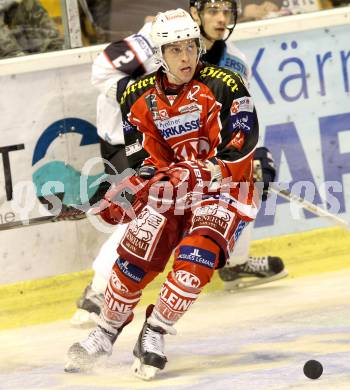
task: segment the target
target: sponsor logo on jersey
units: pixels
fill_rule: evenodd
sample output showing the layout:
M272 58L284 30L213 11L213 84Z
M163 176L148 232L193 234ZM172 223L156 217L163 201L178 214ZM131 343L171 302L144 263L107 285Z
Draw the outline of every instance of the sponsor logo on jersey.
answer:
M130 145L126 145L125 148L126 156L129 156L138 152L143 148L139 140L137 140L136 143L134 143Z
M245 97L241 98L233 100L231 107L231 115L238 114L236 113L244 111L247 112L253 112L254 108L254 106L253 101L251 97Z
M231 219L231 213L227 210L220 206L215 204L213 205L208 205L198 208L195 212L193 219L193 225L192 230L199 228L211 229L216 231L225 236L227 230Z
M222 68L218 68L213 66L210 66L206 67L200 71L200 77L201 79L205 79L206 77L210 77L216 79L218 79L228 86L231 90L233 92L235 92L239 90L238 86L237 81L232 73L225 72ZM240 76L237 73L236 76L237 77L242 81L243 84L243 81Z
M251 129L251 120L250 120L248 115L247 115L240 117L232 116L232 131L241 130L246 133L250 131Z
M203 195L203 200L213 199L220 200L220 202L223 202L229 205L231 205L235 206L235 205L237 202L238 201L234 198L230 196L226 196L225 194L211 194L209 195ZM240 183L238 182L236 183L231 183L233 184L232 188L234 188L238 187Z
M155 94L150 94L145 97L146 104L148 109L152 114L152 117L154 121L161 119L160 113L159 113L158 109L157 98Z
M146 273L140 268L119 257L117 261L117 265L121 272L127 277L135 282L141 282Z
M248 73L246 64L243 62L237 57L226 54L226 55L223 60L223 61L220 62L220 66L222 66L231 70L238 73L246 79L248 78Z
M197 288L199 287L201 283L199 278L195 275L189 272L181 270L177 271L176 271L175 275L177 280L181 282L184 285L188 287Z
M181 105L178 109L180 113L185 113L197 111L202 111L202 106L196 103L192 103L182 106Z
M171 106L172 104L173 106L173 104L176 99L177 95L167 95L167 98Z
M184 261L188 261L204 266L208 268L214 268L216 255L214 253L204 249L192 246L182 245L179 249L179 254L177 258Z
M138 216L130 223L126 232L121 242L121 246L129 252L145 261L150 261L163 228L166 218L148 206L146 206Z
M234 240L236 243L241 234L243 230L248 224L248 222L241 220L238 224L235 230L234 235Z
M188 100L192 100L197 102L198 100L196 96L200 90L200 86L198 85L194 85L192 89L188 92L187 97Z
M111 279L110 279L112 284L116 289L120 291L127 292L129 291L127 287L123 284L117 275L114 270L112 270Z
M133 46L134 50L139 56L142 63L152 56L153 55L153 51L151 48L149 43L144 36L137 34L131 36L131 39L126 38L125 40L129 41L129 43Z
M183 313L187 311L194 301L194 298L187 298L180 296L178 292L173 290L166 282L161 288L160 297L159 303L157 304L157 308L162 316L163 317L170 321L177 321L181 317Z
M124 312L130 314L130 311L135 307L138 301L136 297L133 303L126 303L121 296L117 293L115 293L113 289L108 285L106 290L104 294L104 300L107 305L109 309L113 311L113 320L117 321L122 323L125 322L125 317L126 319Z
M200 126L199 111L180 115L167 120L160 121L156 121L155 123L160 133L165 140L175 137L190 133L197 132Z
M168 113L166 109L163 109L159 111L159 119L163 120L165 119L169 119L169 117Z
M131 94L135 93L138 91L151 85L155 85L155 82L156 76L149 76L149 77L141 79L142 80L137 81L129 86L124 92L121 98L120 103L121 105L125 103L126 98Z
M123 132L125 133L129 133L127 132L133 131L133 126L127 121L123 121Z

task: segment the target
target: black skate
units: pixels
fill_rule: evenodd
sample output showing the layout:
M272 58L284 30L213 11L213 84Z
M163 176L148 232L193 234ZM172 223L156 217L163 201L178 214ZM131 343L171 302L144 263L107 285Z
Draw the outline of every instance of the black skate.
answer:
M226 267L219 269L219 276L224 282L224 290L233 290L255 286L263 284L277 280L287 276L289 274L285 269L282 259L280 257L265 256L261 257L249 257L248 261L240 265L232 267Z
M91 282L85 289L82 295L77 302L77 310L74 314L70 321L71 325L78 327L87 327L96 326L97 321L97 317L99 316L104 300L104 295L101 293L96 293L91 287Z
M96 361L103 356L110 356L112 353L112 348L118 334L113 334L98 325L89 335L87 339L81 342L75 343L68 349L68 361L64 369L65 372L74 373L84 371L88 371L92 369Z
M163 369L166 365L167 359L164 353L164 336L167 332L161 327L152 325L147 322L147 318L148 318L153 309L153 304L147 308L146 320L140 333L133 351L135 358L132 368L132 370L136 376L144 380L150 380L154 378L158 371Z

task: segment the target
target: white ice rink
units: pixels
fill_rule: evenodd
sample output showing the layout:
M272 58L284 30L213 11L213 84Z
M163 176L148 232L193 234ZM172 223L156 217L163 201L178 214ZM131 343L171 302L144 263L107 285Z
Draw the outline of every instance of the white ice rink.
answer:
M134 322L126 328L115 346L113 355L90 374L68 374L63 372L66 351L73 342L83 339L89 331L85 329L72 329L67 321L0 332L0 388L4 390L65 389L70 390L165 389L282 390L286 389L349 390L350 385L350 270L294 279L289 278L257 288L234 293L223 292L202 296L177 326L178 336L166 336L166 351L169 361L167 366L153 382L145 382L133 377L130 371L132 360L132 349L143 321L143 313L138 311ZM303 363L310 359L317 359L324 365L324 372L319 380L310 380L303 375Z

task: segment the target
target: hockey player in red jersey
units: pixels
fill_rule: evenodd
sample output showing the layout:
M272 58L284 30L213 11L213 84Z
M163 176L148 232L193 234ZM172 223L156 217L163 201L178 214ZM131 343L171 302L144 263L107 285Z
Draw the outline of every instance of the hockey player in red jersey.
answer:
M133 310L140 300L142 291L165 267L172 252L175 253L173 266L162 287L157 301L147 309L145 322L133 351L135 358L133 371L141 379L152 379L159 369L163 369L167 361L164 350L164 334L176 334L175 323L188 311L216 270L224 265L244 228L256 217L257 209L254 199L253 170L253 158L258 139L258 121L253 101L241 77L227 69L199 62L203 47L198 26L186 11L179 9L158 14L152 25L152 40L155 46L155 59L161 66L156 72L142 78L127 88L120 98L126 149L129 165L136 171L133 176L107 193L100 211L101 217L113 224L129 221L125 234L117 250L119 257L114 266L104 297L104 303L97 326L84 341L72 345L68 352L67 372L75 372L91 368L98 357L111 354L113 345L122 330L133 319ZM133 194L124 194L124 204L120 203L120 190L125 183L136 188ZM126 204L133 210L125 215Z
M97 128L101 141L101 156L110 163L106 167L106 173L114 175L114 169L120 173L127 167L124 150L124 138L122 133L121 114L119 103L122 95L126 87L139 77L156 70L157 66L152 55L153 45L150 35L150 23L147 23L138 33L128 37L121 41L111 43L95 61L93 66L92 81L101 92L98 98ZM250 68L244 55L236 46L232 40L227 40L235 25L237 14L237 5L236 0L189 0L191 16L199 24L206 51L202 57L205 62L227 68L238 73L247 84L249 84ZM278 257L271 256L255 257L249 256L249 248L252 232L252 223L243 232L239 241L224 268L220 269L219 275L224 280L226 289L231 289L264 283L277 279L287 275L282 260ZM103 246L93 263L94 275L91 285L87 286L77 304L78 308L71 320L72 324L76 326L84 325L99 313L103 298L103 293L106 287L112 267L116 259L115 246L120 240L124 233L125 225L119 225ZM266 183L265 190L266 195L269 182L274 180L275 172L271 155L265 147L258 147L254 156L255 163L261 167L259 179Z

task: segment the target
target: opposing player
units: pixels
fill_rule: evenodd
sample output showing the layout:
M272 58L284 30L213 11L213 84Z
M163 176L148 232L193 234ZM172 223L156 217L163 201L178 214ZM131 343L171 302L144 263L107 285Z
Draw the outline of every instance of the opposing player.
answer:
M158 14L152 25L151 37L155 47L154 59L162 66L155 72L127 87L120 99L126 148L129 164L136 171L135 175L108 192L100 215L108 222L115 224L131 220L117 250L119 257L115 264L104 295L104 303L97 326L83 342L73 344L69 349L66 371L75 372L91 368L98 357L111 354L113 345L124 327L132 321L134 309L141 297L142 291L165 267L174 250L175 254L172 270L168 274L156 303L148 307L145 322L133 351L135 358L133 371L141 379L151 379L167 362L164 350L164 334L176 334L174 326L196 300L204 287L210 281L215 270L224 265L239 236L248 223L255 218L257 211L253 191L253 158L259 136L258 121L253 101L241 77L224 68L201 63L199 59L203 49L198 26L186 11L179 9ZM125 214L125 198L130 201L131 213ZM129 191L121 198L120 189L133 188L132 197ZM246 101L241 110L235 110L236 102ZM124 199L124 205L119 204L116 199Z
M147 23L138 34L133 35L122 41L111 43L95 61L93 66L92 81L99 89L101 93L98 98L97 128L101 139L101 156L111 164L106 166L106 172L113 175L112 166L120 173L126 166L124 148L124 140L121 128L121 113L114 101L119 101L127 85L143 74L148 73L157 68L152 55L153 45L150 35L150 23ZM240 74L248 85L250 74L250 69L243 53L228 39L234 28L237 16L237 5L235 0L226 1L218 0L204 0L200 1L190 0L190 11L193 18L199 25L206 51L202 58L206 62L225 67ZM267 256L259 257L249 257L249 247L253 227L251 223L244 231L232 255L228 261L225 268L220 269L219 275L225 282L225 288L230 289L249 286L272 281L287 275L282 260L278 257ZM119 225L117 230L113 233L103 246L93 264L95 274L91 285L87 286L77 304L78 309L71 321L75 326L85 324L99 313L103 295L113 265L116 259L115 247L120 240L124 232L124 228ZM256 164L261 167L259 177L265 184L264 191L266 196L269 182L274 180L275 172L271 156L266 148L258 148L255 154Z

